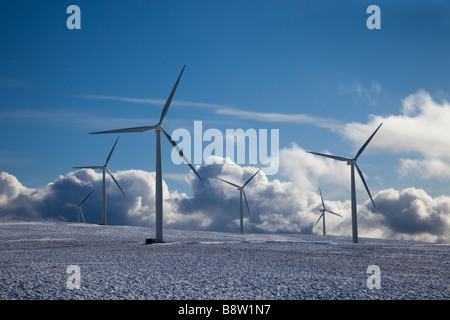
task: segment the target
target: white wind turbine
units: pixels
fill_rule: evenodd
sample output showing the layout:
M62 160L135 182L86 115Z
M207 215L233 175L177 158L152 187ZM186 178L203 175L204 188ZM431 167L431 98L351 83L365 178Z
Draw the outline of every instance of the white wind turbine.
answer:
M103 175L102 196L102 224L106 226L106 193L105 176L105 172L106 170L113 180L124 196L126 196L124 192L113 175L110 171L107 166L109 161L118 141L119 137L118 136L115 142L115 143L110 152L104 165L102 166L90 166L74 167L72 168L79 169L98 169L102 170Z
M244 188L253 178L260 170L260 169L254 174L241 186L238 185L220 178L218 179L233 186L237 188L240 192L240 232L243 233L243 213L242 196L244 196L245 201L248 211L248 212L250 216L250 211L246 195L245 194Z
M352 216L352 234L353 242L356 243L358 242L357 217L357 205L356 201L355 178L355 170L355 166L360 177L371 200L374 207L376 206L373 200L368 187L362 173L357 164L357 160L381 126L381 123L359 150L356 155L353 159L336 156L332 155L313 152L307 151L310 153L340 161L344 161L351 166L351 194Z
M82 206L84 203L91 195L94 191L95 190L91 191L79 205L68 202L67 201L61 200L60 201L65 203L69 206L74 207L77 209L77 222L80 222L80 214L82 218L84 223L85 223L85 220L82 209Z
M162 124L165 118L178 85L185 68L184 65L180 74L166 102L161 114L160 121L156 125L136 127L121 129L96 132L90 134L122 133L137 132L142 132L150 130L155 130L156 136L156 190L155 194L156 202L156 221L155 225L156 231L156 237L155 241L158 243L163 243L163 203L162 180L162 168L161 145L161 132L169 141L197 176L201 180L202 180L200 176L171 137L163 128Z
M320 210L321 214L319 218L315 224L314 226L316 226L318 222L319 222L322 217L323 221L323 233L324 237L326 235L325 218L325 212L328 212L335 215L342 217L343 216L339 214L334 212L327 209L326 209L323 198L320 188L319 189L320 194L322 203L322 209Z

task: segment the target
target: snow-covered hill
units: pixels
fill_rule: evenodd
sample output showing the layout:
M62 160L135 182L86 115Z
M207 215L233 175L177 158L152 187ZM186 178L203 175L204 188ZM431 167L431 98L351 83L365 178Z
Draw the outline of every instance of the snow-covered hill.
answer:
M145 245L145 239L153 236L154 230L149 228L126 226L105 226L86 224L51 222L15 222L11 223L0 223L0 299L255 299L449 299L450 249L449 244L438 244L361 238L359 244L353 244L350 238L343 237L291 234L287 235L257 234L240 234L165 229L165 243ZM380 273L366 273L369 266L379 266ZM379 282L381 288L368 289L368 282L372 286Z

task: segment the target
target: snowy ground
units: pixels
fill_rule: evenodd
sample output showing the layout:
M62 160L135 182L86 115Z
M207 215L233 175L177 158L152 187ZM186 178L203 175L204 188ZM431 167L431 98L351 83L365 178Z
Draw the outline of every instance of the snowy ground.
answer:
M46 222L18 223L0 223L0 299L251 299L418 299L450 299L450 244L438 244L361 238L359 244L353 244L348 237L305 235L234 234L228 233L172 230L165 229L165 243L145 245L145 239L155 234L152 228L121 226L104 226L88 224ZM366 272L369 265L378 265L380 270L381 289L369 289L366 284L369 276ZM67 272L68 265L77 265L80 269L80 289L67 288L67 280L75 275Z

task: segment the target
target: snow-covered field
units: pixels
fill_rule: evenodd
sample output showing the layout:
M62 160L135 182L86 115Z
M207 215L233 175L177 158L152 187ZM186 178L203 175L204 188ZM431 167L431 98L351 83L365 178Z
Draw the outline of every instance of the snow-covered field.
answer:
M0 299L248 299L291 299L450 299L450 248L449 244L440 244L361 238L359 244L352 244L350 237L344 237L292 234L236 234L215 232L176 230L165 229L165 243L145 245L145 239L153 236L155 229L129 226L104 226L87 224L52 222L16 222L12 223L0 223ZM376 275L367 274L366 269L373 264L380 268L379 277L381 288L368 289L367 282L376 283ZM79 266L79 273L68 270L69 265ZM79 274L79 289L72 287L78 284L70 280L76 280Z

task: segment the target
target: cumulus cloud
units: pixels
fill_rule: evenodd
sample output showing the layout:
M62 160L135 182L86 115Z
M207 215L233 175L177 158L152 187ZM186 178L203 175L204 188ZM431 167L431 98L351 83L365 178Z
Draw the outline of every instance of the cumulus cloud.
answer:
M244 231L249 232L296 232L311 233L312 222L315 217L310 211L307 203L302 203L303 197L298 197L292 182L287 182L276 179L270 181L261 170L244 189L247 197L250 209L250 217L244 203ZM219 177L239 185L243 184L259 169L255 167L241 167L228 159L223 163L209 159L208 164L199 168L199 173L203 179L203 183L198 181L191 172L187 178L193 192L192 198L186 199L182 202L182 207L190 212L203 212L209 217L210 223L204 227L211 230L238 232L240 215L240 193L236 188L218 179Z
M450 170L449 161L445 161L437 158L425 157L427 159L400 159L400 167L399 171L400 177L404 177L412 173L420 173L420 176L425 179L431 179L448 180L450 177Z
M357 179L357 191L360 190L358 197L359 203L367 199L358 209L358 227L360 236L401 239L411 239L429 241L450 241L450 196L442 196L434 198L421 189L409 188L402 190L389 189L373 192L376 208L373 207L367 195L361 182ZM303 204L302 209L312 206L319 201L317 197L316 190L319 186L324 185L335 190L332 198L337 197L350 199L349 168L345 163L313 156L294 144L290 147L280 151L280 168L285 177L291 179L298 198ZM332 234L351 235L350 224L351 204L349 200L345 201L326 201L327 208L344 215L343 219L335 218L327 220L327 228Z
M317 189L321 184L337 188L332 197L350 197L349 182L349 168L344 164L315 157L293 143L290 148L282 149L280 153L282 174L287 180L268 180L262 170L246 188L251 214L249 218L244 206L245 217L244 227L247 232L283 232L322 233L320 224L313 228L314 224L319 216L320 200ZM433 198L422 189L408 188L400 191L392 189L382 190L373 194L377 207L374 209L369 199L364 202L361 196L358 212L359 236L430 241L450 241L450 197L444 196ZM201 212L209 217L209 222L203 226L205 230L231 231L239 232L239 191L216 178L220 177L239 185L245 182L257 169L253 167L241 167L228 160L225 164L209 164L198 169L205 182L199 182L191 172L186 177L193 191L193 196L182 200L182 207L189 212ZM327 226L329 234L351 236L351 200L339 201L330 201L325 193L325 202L328 209L342 214L343 218L328 215ZM359 186L360 194L367 198L361 182Z
M0 205L5 205L10 201L18 197L22 193L24 193L28 191L33 189L28 189L21 184L16 177L4 172L0 172Z
M365 222L377 229L381 237L404 239L418 239L426 241L448 241L450 232L450 197L446 196L442 196L434 198L427 194L424 190L411 187L400 191L389 189L381 191L376 195L374 200L377 204L377 208L368 210L367 204L363 209Z
M0 176L0 218L7 219L33 220L38 219L53 219L69 221L75 221L76 213L74 209L65 205L61 200L77 204L81 202L88 193L95 191L82 207L87 223L101 223L102 173L89 169L84 169L59 176L57 180L40 189L29 189L25 187L12 175L2 172ZM109 178L106 182L107 218L107 224L120 224L150 226L154 225L155 201L155 172L147 172L140 170L127 170L114 173L115 177L128 196L124 197L118 188ZM175 191L169 192L167 185L163 183L164 206L166 218L175 227L186 227L195 216L185 217L179 213L177 203L187 195Z
M450 141L448 131L448 125L450 121L450 103L444 100L440 103L434 100L429 93L424 90L420 90L403 99L401 111L399 115L380 116L372 115L368 123L349 123L340 132L359 146L364 142L368 133L374 130L380 123L384 123L382 129L377 133L377 137L371 143L371 149L388 150L396 153L415 154L420 154L421 158L413 157L400 159L400 174L404 176L410 173L419 174L424 178L450 178L450 168L444 164L450 163Z
M43 203L42 201L45 197L46 191L42 189L38 189L28 188L22 185L18 179L14 176L4 172L0 172L0 217L8 219L20 219L29 220L40 219L42 210Z

